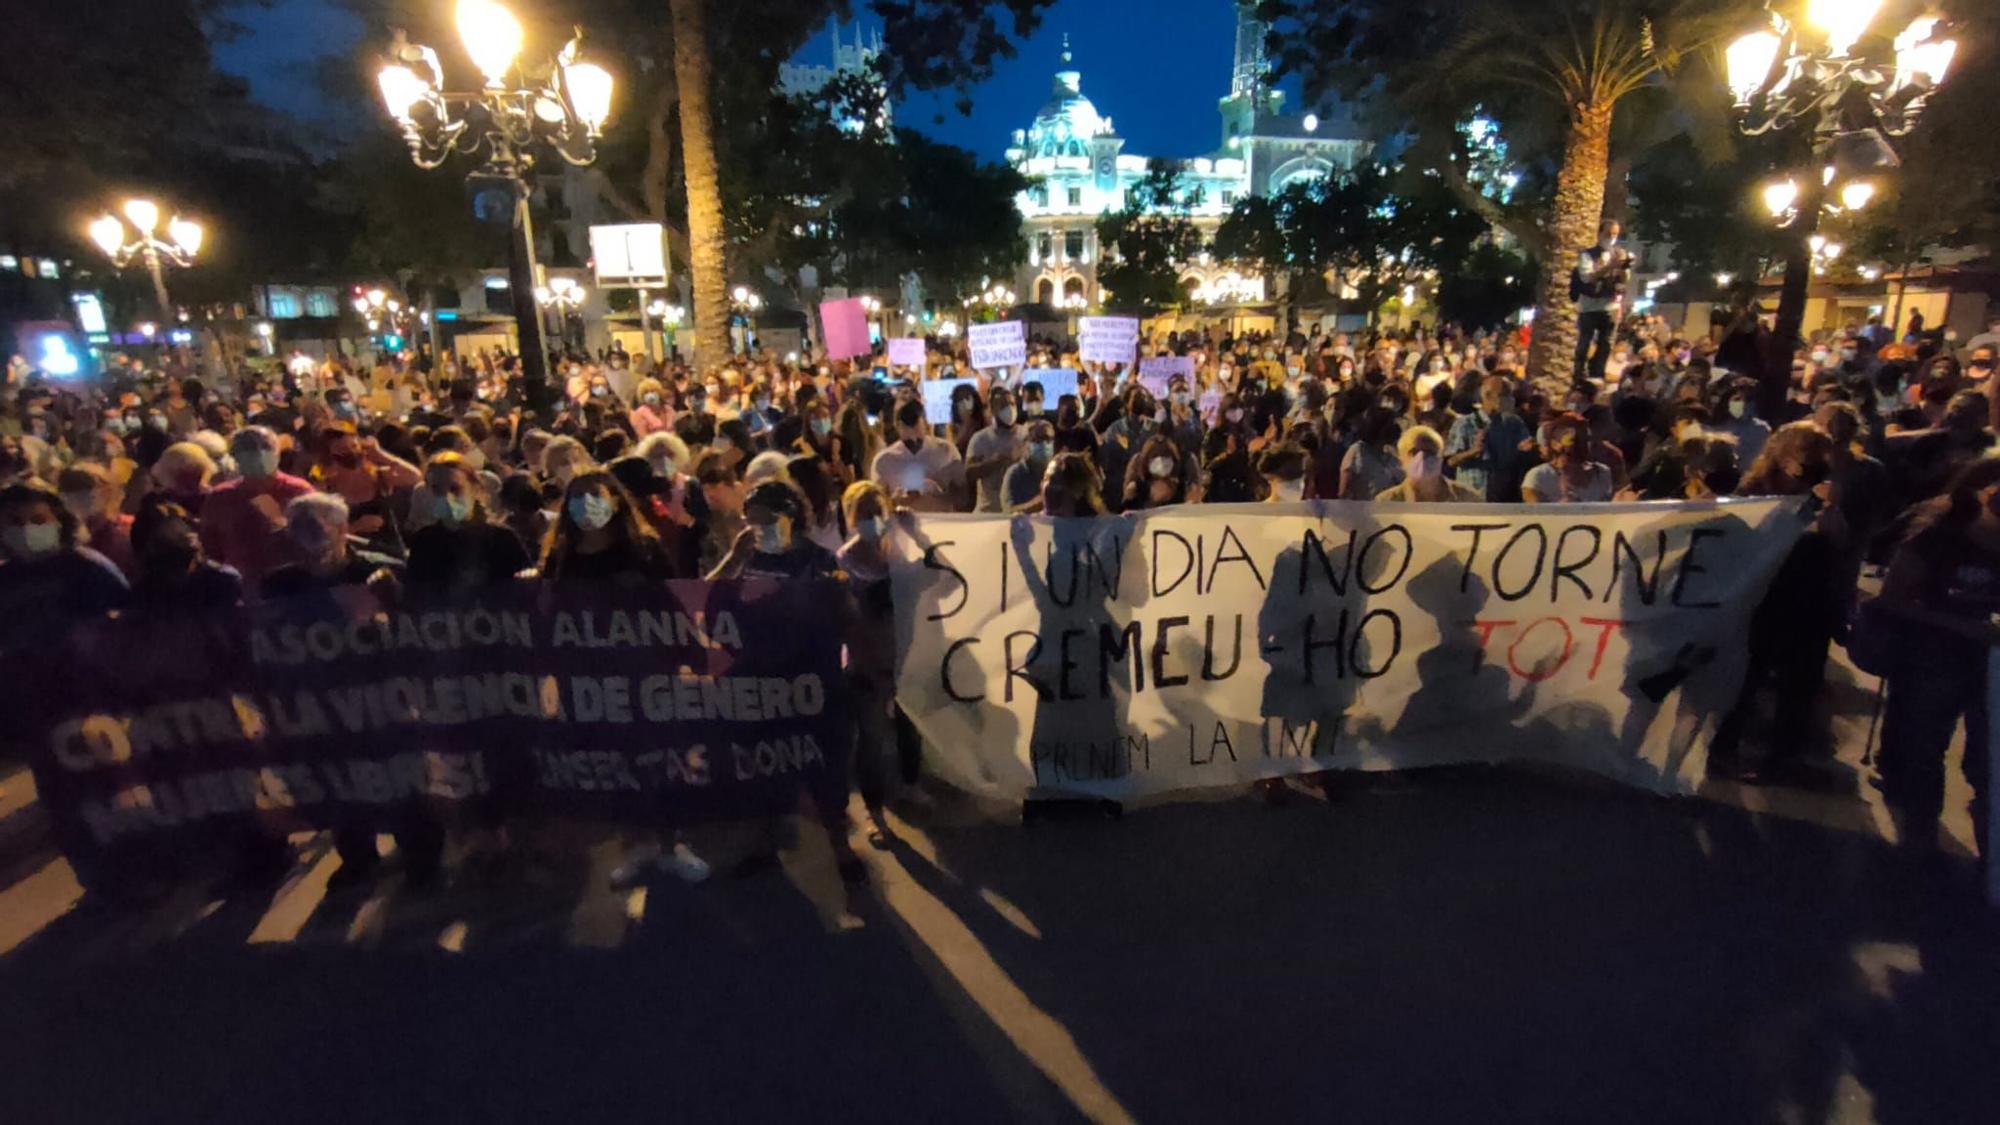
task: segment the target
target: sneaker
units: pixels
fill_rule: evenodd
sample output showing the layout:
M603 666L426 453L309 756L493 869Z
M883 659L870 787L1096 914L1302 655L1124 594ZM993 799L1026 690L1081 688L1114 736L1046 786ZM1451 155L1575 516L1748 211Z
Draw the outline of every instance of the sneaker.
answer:
M685 882L694 884L704 882L711 873L710 865L683 843L676 843L671 853L658 857L657 864L660 869L669 871Z

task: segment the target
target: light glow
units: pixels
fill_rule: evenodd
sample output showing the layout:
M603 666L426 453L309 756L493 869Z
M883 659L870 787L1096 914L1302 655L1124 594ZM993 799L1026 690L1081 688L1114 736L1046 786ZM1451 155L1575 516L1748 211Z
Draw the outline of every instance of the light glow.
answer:
M378 85L387 110L399 122L409 123L413 106L430 94L430 86L410 68L400 64L387 64L378 73Z
M459 0L455 13L456 27L469 56L491 86L500 86L522 48L523 32L519 21L503 6L493 0Z
M124 224L113 215L106 214L92 221L89 227L89 235L96 244L106 255L115 257L123 247L124 239Z
M198 253L204 239L204 231L200 224L194 221L176 217L168 225L169 238L190 258Z
M1845 56L1853 45L1861 38L1880 10L1882 0L1807 0L1805 22L1825 35L1828 52L1835 57Z
M1843 186L1840 193L1840 198L1843 209L1854 210L1865 208L1875 195L1876 190L1875 185L1867 181L1853 181Z
M1763 85L1777 59L1781 44L1779 37L1768 30L1746 33L1729 46L1725 52L1726 70L1729 87L1739 102L1747 102Z
M593 134L600 132L608 117L614 85L612 75L601 66L586 62L564 66L563 73L572 108Z
M1767 185L1763 190L1762 197L1764 205L1773 216L1781 216L1791 211L1799 192L1797 184L1793 180L1787 179Z
M159 218L159 209L156 203L149 200L135 198L126 201L123 206L123 212L127 218L142 234L151 235L156 228Z

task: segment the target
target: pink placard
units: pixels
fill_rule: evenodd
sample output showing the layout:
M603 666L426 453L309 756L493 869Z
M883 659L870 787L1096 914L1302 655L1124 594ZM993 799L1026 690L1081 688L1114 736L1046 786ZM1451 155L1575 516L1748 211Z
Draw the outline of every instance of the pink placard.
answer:
M887 360L890 365L923 368L927 360L925 340L919 338L890 338L887 342Z
M859 297L820 303L820 315L827 356L833 359L849 358L869 354L872 349L865 310Z

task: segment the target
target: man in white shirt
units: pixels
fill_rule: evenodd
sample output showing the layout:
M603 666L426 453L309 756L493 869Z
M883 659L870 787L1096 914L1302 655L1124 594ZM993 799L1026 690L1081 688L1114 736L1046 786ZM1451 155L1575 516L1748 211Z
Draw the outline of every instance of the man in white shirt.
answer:
M1616 220L1606 219L1600 224L1598 242L1583 251L1575 273L1578 314L1578 336L1573 367L1573 382L1589 378L1600 383L1604 378L1614 332L1622 307L1624 286L1632 265L1631 255L1616 248L1622 228Z
M1024 448L1012 393L1006 387L995 385L988 396L992 424L972 435L967 443L964 471L976 487L975 512L1004 512L1006 508L1001 488L1007 468L1023 455Z
M900 402L894 415L900 440L881 449L871 467L871 478L893 495L900 506L921 511L943 512L957 510L957 498L965 482L965 465L951 442L931 436L922 401Z

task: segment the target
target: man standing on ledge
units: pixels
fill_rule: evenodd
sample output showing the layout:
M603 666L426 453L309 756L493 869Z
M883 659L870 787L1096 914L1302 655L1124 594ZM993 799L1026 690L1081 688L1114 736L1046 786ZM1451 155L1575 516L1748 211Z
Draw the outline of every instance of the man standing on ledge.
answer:
M1623 293L1632 265L1631 255L1616 248L1622 228L1616 220L1606 219L1600 223L1597 244L1583 250L1570 286L1578 308L1578 337L1572 372L1573 383L1587 378L1600 383L1604 380L1606 363L1617 322L1622 311Z

